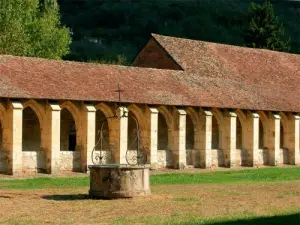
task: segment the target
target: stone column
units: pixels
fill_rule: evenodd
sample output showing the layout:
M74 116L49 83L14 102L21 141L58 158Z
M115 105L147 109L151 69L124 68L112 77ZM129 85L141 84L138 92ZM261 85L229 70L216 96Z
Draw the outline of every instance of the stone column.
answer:
M22 134L23 112L23 107L21 103L19 102L13 102L9 104L9 106L6 119L8 120L8 128L4 134L3 135L4 142L3 143L3 149L7 150L8 162L8 174L15 175L21 174L22 172Z
M276 114L272 114L270 113L268 117L267 128L267 147L269 150L269 164L273 166L277 166L279 164L280 150L280 116Z
M287 130L286 135L287 135L286 140L286 147L288 148L289 154L289 164L295 165L299 165L300 163L300 155L299 151L300 145L299 141L300 137L300 116L290 114L292 115L288 116L288 121L286 121L286 126Z
M185 110L181 109L177 109L175 114L177 114L178 118L178 125L177 130L174 131L173 147L172 151L174 160L173 163L174 168L184 169L186 166L186 114Z
M159 111L155 108L150 108L150 132L149 136L150 150L150 158L149 162L151 166L152 169L156 169L157 167L157 161L158 135L158 113Z
M212 117L213 115L211 111L204 111L200 117L200 125L201 123L200 132L200 139L199 143L200 151L200 167L203 168L211 168L212 160L211 145L212 147Z
M61 109L59 105L57 104L50 104L47 111L47 118L46 125L47 131L45 135L46 151L46 169L47 173L55 174L59 173L60 169L60 136L61 114Z
M117 112L120 117L121 115L120 119L112 119L110 122L110 145L114 155L115 163L120 164L127 164L126 158L126 154L128 145L128 110L127 108L122 106L123 107L119 107L118 112Z
M246 125L245 129L245 137L243 137L243 143L248 153L247 155L248 159L248 166L254 166L254 167L258 165L258 159L259 139L259 114L249 112L247 116L247 120L244 125Z
M233 112L228 112L228 114L224 117L225 121L225 125L224 129L225 133L224 136L225 158L225 166L228 167L235 167L236 165L236 125L237 115Z
M93 147L94 149L96 143L95 142L96 122L96 109L94 106L90 105L85 105L86 113L86 122L85 120L86 126L86 131L85 150L82 156L83 166L83 172L88 171L88 166L93 164L92 159L92 155Z

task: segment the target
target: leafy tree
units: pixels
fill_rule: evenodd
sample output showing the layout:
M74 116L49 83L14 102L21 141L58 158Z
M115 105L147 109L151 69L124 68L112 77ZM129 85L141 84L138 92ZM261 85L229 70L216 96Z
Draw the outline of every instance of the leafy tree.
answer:
M249 8L248 21L248 26L244 34L244 39L247 46L255 48L262 48L274 50L279 51L289 51L290 47L290 40L285 37L285 32L283 24L279 20L277 16L275 15L272 4L267 0L263 4L259 4L252 2Z
M3 0L0 5L0 54L7 54L25 56L30 56L46 58L60 59L63 56L69 53L69 46L71 42L71 38L69 34L69 29L60 24L60 20L59 7L56 0L45 0L40 3L39 0Z

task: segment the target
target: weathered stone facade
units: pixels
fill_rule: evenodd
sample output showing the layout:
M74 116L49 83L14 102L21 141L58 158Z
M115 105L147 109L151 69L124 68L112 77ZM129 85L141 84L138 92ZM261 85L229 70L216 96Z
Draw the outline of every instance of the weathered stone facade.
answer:
M26 100L17 102L7 101L1 103L1 137L0 166L1 172L12 174L39 172L55 173L66 171L87 172L87 165L91 164L91 152L94 147L105 154L109 154L110 149L113 153L112 161L106 163L127 163L125 159L127 151L131 150L130 154L135 154L136 146L132 145L136 126L136 120L139 124L141 136L141 142L146 146L149 164L154 168L170 167L174 168L197 167L204 168L293 164L299 164L300 153L299 148L299 123L300 117L289 113L274 114L261 111L257 113L238 110L234 111L220 110L216 108L208 109L193 107L171 107L161 106L157 107L134 104L125 105L116 111L127 111L129 116L119 119L113 119L106 122L105 118L113 115L113 105L104 103L86 104L82 102L63 101L51 104L43 100ZM97 141L101 127L104 131L104 145L99 147ZM263 149L259 144L262 137L264 138ZM262 126L259 130L259 122L262 121Z

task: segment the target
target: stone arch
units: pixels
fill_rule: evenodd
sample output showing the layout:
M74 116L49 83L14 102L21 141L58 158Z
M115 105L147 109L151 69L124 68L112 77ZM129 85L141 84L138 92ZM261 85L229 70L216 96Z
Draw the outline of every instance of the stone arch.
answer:
M245 139L246 135L247 137L246 132L247 117L246 115L243 111L239 110L236 110L235 112L237 115L237 124L236 128L237 130L236 139L237 137L236 144L236 148L239 149L244 149L246 141ZM239 131L240 129L240 133Z
M261 111L258 113L260 117L259 120L259 149L264 149L266 145L267 137L266 132L267 134L267 129L268 125L267 127L268 120L267 115L263 112Z
M80 125L80 112L78 108L70 101L66 101L61 104L60 103L61 111L63 111L63 109L66 109L71 113L75 123L76 129L77 130L79 129Z
M213 109L212 112L213 116L212 117L212 149L221 149L222 147L222 141L223 123L222 124L223 119L222 113L221 111L217 109Z
M107 118L108 118L105 114L101 109L97 109L99 110L96 110L95 127L95 149L98 150L102 149L103 150L109 150L109 135L110 137L109 126L110 128L109 122Z
M39 120L41 128L41 130L43 125L44 119L45 111L43 107L39 103L34 100L28 100L30 101L26 101L23 105L23 110L24 110L28 107L30 107L35 113Z
M74 114L70 111L68 107L62 107L61 114L61 125L60 150L63 151L75 151L78 141L78 133L76 123L76 119L74 118Z
M288 137L289 129L288 131L289 125L288 127L289 120L288 115L284 114L286 113L280 112L279 114L281 118L280 119L280 148L285 148L287 147Z
M96 110L101 110L101 111L107 118L109 117L113 117L114 115L113 110L106 104L104 103L100 103L95 106Z
M173 121L172 118L173 118L171 113L169 111L165 106L162 106L158 107L159 114L160 113L161 113L166 121L167 125L169 130L172 130L173 126L172 128Z

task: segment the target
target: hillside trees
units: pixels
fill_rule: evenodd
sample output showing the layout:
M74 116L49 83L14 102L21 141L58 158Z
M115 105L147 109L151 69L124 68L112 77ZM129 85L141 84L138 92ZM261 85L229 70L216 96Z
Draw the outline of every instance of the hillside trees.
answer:
M267 0L262 4L254 3L252 2L249 9L248 20L248 26L244 34L245 42L247 46L255 48L261 48L279 51L289 51L290 47L290 40L286 38L283 23L280 22L278 17L275 15L273 7L269 0Z
M7 0L1 1L0 8L0 54L6 54L58 59L69 53L69 47L71 40L68 29L60 24L60 20L59 7L56 0L45 0L40 3L39 0Z

